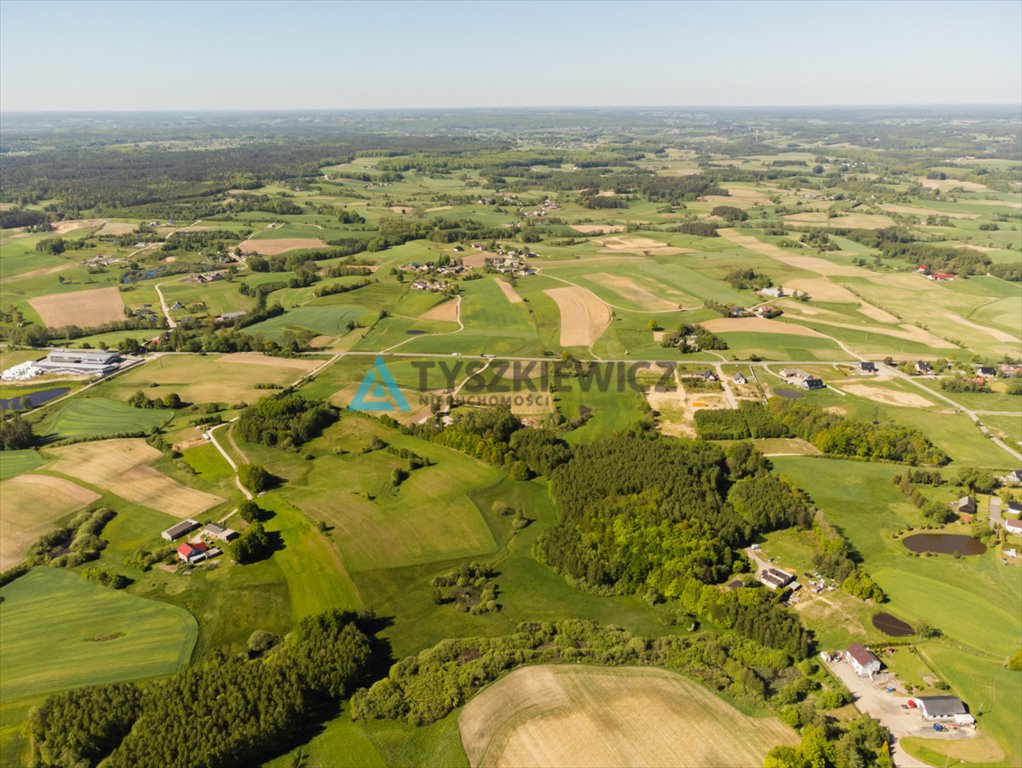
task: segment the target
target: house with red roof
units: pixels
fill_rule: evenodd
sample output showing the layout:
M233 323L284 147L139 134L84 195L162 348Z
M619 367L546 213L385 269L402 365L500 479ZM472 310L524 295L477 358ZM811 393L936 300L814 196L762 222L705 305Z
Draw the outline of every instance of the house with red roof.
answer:
M881 669L881 663L877 657L867 648L860 643L853 643L845 652L845 656L851 666L858 676L863 677L871 677Z
M184 543L179 546L176 553L181 561L189 563L195 563L204 560L207 556L207 545L203 542L198 542L194 543Z

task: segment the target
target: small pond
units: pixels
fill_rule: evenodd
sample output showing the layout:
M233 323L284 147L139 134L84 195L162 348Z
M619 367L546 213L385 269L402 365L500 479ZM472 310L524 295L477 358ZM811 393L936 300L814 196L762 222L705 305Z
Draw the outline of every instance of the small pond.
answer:
M970 536L951 534L920 533L908 536L903 539L903 544L913 552L930 552L944 554L979 555L986 551L986 546L979 540Z
M0 411L17 410L27 410L38 406L70 392L70 388L55 388L51 389L38 391L25 395L8 398L0 398Z
M406 331L406 335L423 335L429 332L422 330L411 329Z
M912 626L901 620L885 612L875 614L872 618L872 622L875 628L888 635L894 637L902 637L914 634L914 630Z

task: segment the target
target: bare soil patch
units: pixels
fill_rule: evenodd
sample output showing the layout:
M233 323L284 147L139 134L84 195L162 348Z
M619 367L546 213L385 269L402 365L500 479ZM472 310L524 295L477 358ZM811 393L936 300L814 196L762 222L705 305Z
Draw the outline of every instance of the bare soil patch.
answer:
M140 439L115 439L76 444L52 449L52 453L59 458L49 468L56 472L74 477L102 488L125 499L179 518L192 517L224 501L220 497L190 488L175 481L148 465L163 455Z
M561 347L580 346L589 347L598 340L611 321L611 314L608 306L591 292L575 286L545 290L545 293L556 302L560 313L560 343Z
M866 384L857 384L853 383L841 386L844 391L856 396L882 403L905 407L923 408L932 407L933 403L920 395L914 393L904 392Z
M57 328L69 325L74 325L84 328L97 326L105 323L125 320L123 299L120 292L116 286L82 291L52 294L34 298L28 301L47 327Z
M716 318L700 323L703 327L715 333L724 332L745 332L779 334L819 337L823 335L813 329L791 323L786 323L759 317L751 318Z
M138 225L130 222L112 222L108 221L95 233L98 235L123 235L133 232L137 229Z
M505 280L497 279L496 282L498 286L504 294L508 301L513 304L518 303L522 303L522 298L511 284Z
M579 233L588 234L596 233L601 234L617 233L627 231L627 226L623 225L599 224L574 224L570 227Z
M663 297L625 277L607 273L595 273L588 278L593 281L612 290L626 300L643 308L655 311L664 311L677 310L680 306L675 302L669 301Z
M690 252L694 249L677 248L667 245L659 241L644 237L634 236L625 236L596 240L603 248L605 252L615 252L643 254L648 251L652 255L673 255Z
M9 479L0 484L0 496L3 502L3 512L0 516L0 571L5 570L21 561L34 541L53 527L57 520L98 500L101 496L66 479L34 474L24 474Z
M419 316L419 320L429 320L456 323L459 321L459 316L460 302L456 299L450 299L435 306ZM496 282L504 282L499 280Z
M761 763L773 746L798 743L796 734L776 718L752 718L742 714L703 688L669 671L647 668L608 668L553 665L522 667L484 690L469 702L458 719L463 744L471 768L517 768L521 766L674 766L678 768L744 768Z
M107 223L105 219L88 219L86 220L66 220L51 223L52 230L57 234L61 235L81 229L96 227L101 227Z
M319 238L278 238L276 239L261 239L257 240L249 239L240 243L238 247L245 253L255 252L261 255L277 255L291 250L309 248L321 248L327 245Z

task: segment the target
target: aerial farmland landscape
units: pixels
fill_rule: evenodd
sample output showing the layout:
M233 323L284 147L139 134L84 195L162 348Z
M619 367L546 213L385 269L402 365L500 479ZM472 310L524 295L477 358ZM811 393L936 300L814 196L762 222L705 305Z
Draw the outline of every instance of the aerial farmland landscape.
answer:
M1 2L0 26L0 768L291 768L644 766L698 768L1022 768L1022 3L532 3L203 3L203 30L186 3ZM835 29L878 46L861 65L819 48ZM770 41L787 34L813 43L813 65ZM36 58L29 27L52 35L52 57ZM962 57L930 56L942 34L959 40ZM675 36L706 28L718 32L678 50ZM539 35L539 16L566 38ZM599 46L627 39L620 58Z

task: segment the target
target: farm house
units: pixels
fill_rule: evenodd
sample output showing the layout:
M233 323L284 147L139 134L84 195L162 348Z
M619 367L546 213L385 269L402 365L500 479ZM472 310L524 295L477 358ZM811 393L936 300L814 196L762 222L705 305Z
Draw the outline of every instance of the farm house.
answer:
M853 643L845 652L845 656L851 666L858 676L863 677L870 677L881 669L881 663L877 657L867 648L860 643Z
M199 542L194 543L185 543L179 546L176 553L181 561L189 563L197 563L207 558L207 547L205 543Z
M172 541L181 537L199 527L200 524L196 521L191 519L186 519L165 530L161 533L161 537L168 541Z
M976 721L968 712L963 702L959 698L951 696L929 696L927 697L916 697L909 700L909 706L917 708L925 720L932 721L952 721L958 724L972 724Z

